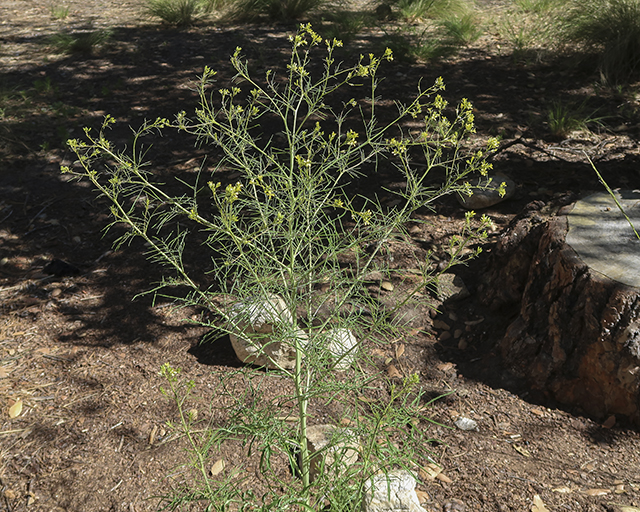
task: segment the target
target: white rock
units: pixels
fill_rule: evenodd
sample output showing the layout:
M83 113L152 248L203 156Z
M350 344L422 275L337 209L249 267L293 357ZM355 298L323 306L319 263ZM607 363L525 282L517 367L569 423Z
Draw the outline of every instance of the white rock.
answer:
M485 208L492 206L508 199L513 196L516 187L514 181L503 175L497 175L490 177L491 176L477 178L469 181L472 188L472 196L458 193L456 197L460 205L469 210L473 210ZM505 183L505 195L501 197L498 190L502 183Z
M310 481L315 480L322 470L324 463L324 471L330 471L336 474L342 473L350 466L356 463L359 456L360 444L358 438L351 430L326 424L307 427L306 433L308 450L310 457Z
M413 475L409 472L405 470L394 470L387 473L380 473L372 477L365 485L365 489L364 512L427 512L420 504L415 489L416 481Z
M455 425L461 430L470 431L472 430L479 431L477 422L472 419L464 417L460 417L455 421Z
M296 337L300 345L306 345L308 337L301 329L296 328L292 315L282 298L274 294L270 294L265 298L257 298L248 299L235 303L230 310L231 329L230 340L238 358L245 363L258 365L273 369L278 368L290 369L295 367L296 354L295 349Z
M330 329L325 332L326 346L332 357L335 362L334 368L340 370L344 370L348 369L355 358L356 354L356 347L358 342L353 333L350 329L340 328Z

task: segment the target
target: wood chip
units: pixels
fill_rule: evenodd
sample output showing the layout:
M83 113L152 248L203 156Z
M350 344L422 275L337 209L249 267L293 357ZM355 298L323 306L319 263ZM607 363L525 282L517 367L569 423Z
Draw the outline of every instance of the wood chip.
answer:
M549 512L539 495L534 495L531 510L531 512Z
M530 457L531 455L529 451L525 448L518 444L512 444L513 447L517 452L526 457Z
M584 492L588 495L591 496L600 496L605 495L611 493L610 489L596 488L594 489L590 489Z
M148 440L149 445L153 445L156 439L156 434L157 436L158 428L155 424L151 431L149 437L149 442Z
M448 362L447 363L443 363L439 364L436 366L438 370L445 372L447 372L455 367L454 363Z

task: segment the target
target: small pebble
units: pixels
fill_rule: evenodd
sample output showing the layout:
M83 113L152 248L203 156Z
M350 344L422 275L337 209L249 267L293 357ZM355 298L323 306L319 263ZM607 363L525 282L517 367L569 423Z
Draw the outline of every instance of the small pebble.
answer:
M445 331L440 335L439 340L440 341L445 341L451 338L451 334L449 331Z
M433 327L437 329L446 330L444 331L449 331L451 327L446 323L441 320L434 320L433 323Z
M479 431L477 422L472 419L464 417L460 417L454 423L459 429L467 431L473 431L471 430Z

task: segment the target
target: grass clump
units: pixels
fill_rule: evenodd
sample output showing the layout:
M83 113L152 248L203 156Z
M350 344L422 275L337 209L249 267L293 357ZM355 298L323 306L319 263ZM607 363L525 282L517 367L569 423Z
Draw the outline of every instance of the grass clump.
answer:
M396 112L383 122L379 120L379 69L393 55L388 49L380 58L370 54L349 67L336 57L342 42L323 39L306 24L290 38L292 49L284 76L269 70L263 79L253 77L239 47L231 59L236 75L229 87L214 86L216 72L206 67L199 83L200 103L192 117L181 111L173 122L163 119L145 123L136 133L129 152L119 150L108 140L107 130L116 120L107 116L99 135L86 130L86 141L68 141L78 158L77 167L62 170L90 181L110 203L114 225L128 226L117 246L141 237L152 260L167 267L165 279L151 291L202 311L200 322L216 331L247 338L255 358L285 350L291 358L279 363L272 359L267 371L249 367L213 374L221 409L198 415L194 384L182 379L178 370L165 364L161 371L169 386L164 392L178 405L177 419L168 428L187 442L191 460L183 481L163 499L164 509L174 510L195 501L209 510L250 510L263 511L317 510L328 503L333 511L361 510L367 482L376 473L400 467L412 470L428 462L428 404L415 374L391 381L369 355L376 346L387 347L407 332L400 310L405 305L429 301L424 289L438 278L428 256L420 265L420 274L409 288L398 295L394 305L384 306L367 286L371 272L390 275L388 246L406 241L406 227L418 209L429 208L444 194L470 192L461 180L473 173L486 174L490 167L484 156L498 146L492 139L487 149L468 153L462 147L467 136L475 131L472 104L465 99L452 110L440 94L444 87L441 78L408 101L395 103ZM195 135L202 146L210 146L214 171L206 177L204 165L196 175L179 177L174 192L145 163L142 137L172 129ZM399 173L403 184L392 207L377 200L379 191L365 194L353 189L357 181L371 180L381 166ZM489 220L468 212L463 230L451 240L445 269L466 259L466 245L484 235ZM312 453L306 437L319 407L336 428L326 447ZM220 463L212 476L211 463L222 449L235 446L245 459L232 472L224 473ZM243 328L257 310L270 318L273 329L251 331ZM205 252L209 266L199 272L185 263L191 250ZM352 333L355 344L336 346L335 329ZM335 97L339 92L365 89L362 98ZM253 485L246 485L249 466L259 469ZM420 130L403 131L403 123L420 120ZM273 471L284 466L292 472Z
M184 27L189 26L221 6L223 0L146 0L146 11L150 16L159 18L166 24L178 27Z
M623 83L638 75L640 60L640 0L586 0L572 3L569 12L564 21L564 29L567 40L584 45L585 49L598 54L598 65L603 81L614 84Z
M557 139L565 139L571 132L578 131L589 131L589 126L602 126L602 121L605 117L595 117L595 111L591 111L587 109L586 102L577 105L555 100L547 113L547 121L549 130L552 136Z
M235 21L254 21L264 18L275 21L284 20L298 20L306 17L311 13L318 10L322 6L326 4L326 0L236 0L233 4L228 15L228 18Z
M96 31L77 33L59 33L54 35L49 39L49 43L55 51L59 53L82 54L91 54L97 48L104 44L110 39L112 32L108 30L96 30Z
M499 25L499 30L512 47L515 58L529 59L537 61L542 59L544 55L559 48L561 39L562 25L560 21L565 11L566 0L516 0L506 12L504 17Z
M402 17L409 21L414 21L420 19L445 19L466 14L469 10L469 4L467 0L397 0L397 7L399 12Z
M441 23L447 41L454 46L466 46L476 41L482 34L482 29L478 23L475 15L471 11L457 16L449 16L443 19Z
M63 20L67 18L69 14L70 9L68 6L64 6L55 4L50 5L50 13L53 18L59 20Z

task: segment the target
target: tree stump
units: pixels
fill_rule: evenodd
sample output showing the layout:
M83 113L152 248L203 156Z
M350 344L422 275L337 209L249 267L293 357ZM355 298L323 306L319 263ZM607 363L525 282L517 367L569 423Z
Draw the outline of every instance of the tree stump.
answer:
M514 308L517 315L498 344L503 361L516 375L525 379L530 387L563 404L578 406L589 415L601 421L613 414L624 417L640 427L640 242L610 196L599 192L563 208L546 222L538 212L541 205L533 203L506 231L493 251L492 262L479 291L480 300L487 306L504 311ZM640 228L640 193L620 192L619 199L634 224Z

